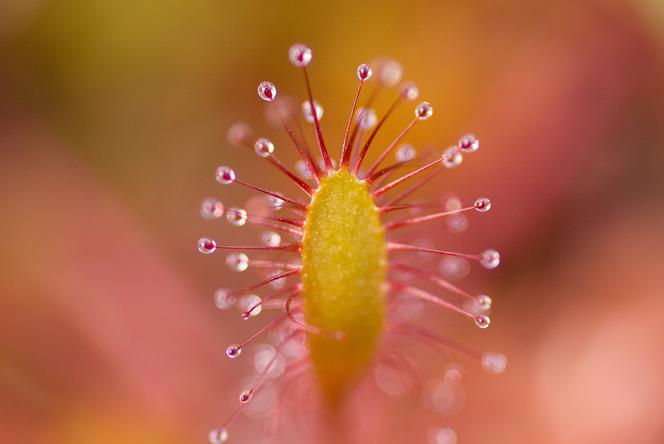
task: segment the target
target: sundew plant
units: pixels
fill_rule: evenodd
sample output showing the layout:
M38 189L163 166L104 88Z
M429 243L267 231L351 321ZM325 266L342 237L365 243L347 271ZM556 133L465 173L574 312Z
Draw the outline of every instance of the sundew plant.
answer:
M474 262L486 269L497 268L501 255L491 248L480 252L458 252L409 242L402 237L403 230L446 221L450 227L464 228L468 213L485 213L491 209L491 200L482 196L465 206L457 199L431 203L413 199L414 194L448 169L459 167L465 156L479 151L480 141L472 134L463 135L456 144L437 152L421 151L401 142L408 133L432 117L434 107L425 101L415 104L420 92L413 83L401 83L401 65L385 59L372 66L361 64L357 69L358 83L343 134L335 141L337 156L320 128L323 108L313 97L309 71L313 51L299 43L289 49L289 61L303 73L306 97L299 110L280 100L275 84L265 80L258 85L258 94L279 120L299 158L293 169L279 159L274 143L264 137L254 137L248 124L234 123L228 134L229 144L251 150L296 186L300 195L287 195L264 184L251 184L229 166L218 166L214 177L221 185L246 187L265 196L270 211L253 213L238 207L227 208L218 199L208 198L203 201L200 214L210 220L224 217L234 227L251 225L262 229L260 245L225 245L205 236L196 243L201 254L226 252L225 262L232 271L257 270L262 276L254 285L237 289L219 288L214 295L218 309L238 308L244 321L271 310L282 313L257 328L253 335L226 348L228 358L235 359L260 338L268 337L272 345L264 345L255 353L255 375L238 397L238 405L221 425L209 432L210 444L229 442L233 422L269 389L271 402L277 406L265 421L265 437L279 439L288 420L297 415L318 415L318 423L345 424L349 417L343 413L355 405L374 413L382 398L399 392L384 376L419 381L422 369L408 353L410 348L393 346L410 341L424 343L433 348L472 356L490 373L504 372L507 358L498 353L479 353L417 323L418 306L455 312L483 330L490 326L491 297L468 293L443 274L431 271L430 263L445 258L452 267ZM387 146L376 146L375 139L394 110L414 102L414 116ZM353 423L358 436L367 436L377 428L390 427L375 413ZM372 108L378 96L396 88L393 101L381 116ZM433 442L456 442L452 429L442 429L429 439ZM312 147L305 136L302 123L313 126L316 146ZM302 426L302 434L324 433L326 426ZM374 163L366 163L370 149L378 154ZM324 442L322 438L310 438L305 442Z

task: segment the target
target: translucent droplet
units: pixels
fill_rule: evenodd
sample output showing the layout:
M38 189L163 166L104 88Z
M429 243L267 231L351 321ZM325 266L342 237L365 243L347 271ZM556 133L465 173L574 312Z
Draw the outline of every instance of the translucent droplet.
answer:
M314 123L314 117L311 106L310 102L307 100L302 103L302 108L305 120L310 123ZM319 121L322 119L324 113L324 109L318 102L314 100L313 102L315 107L316 115Z
M460 199L456 196L449 196L445 201L445 207L446 211L453 211L458 210L462 208L462 204Z
M482 212L486 212L490 210L491 208L491 203L490 199L483 197L477 199L474 204L474 207L477 211Z
M475 317L475 323L479 328L484 329L490 326L490 319L488 316L484 315L480 315L480 316Z
M451 147L446 149L443 154L441 160L442 164L447 168L453 168L459 165L463 162L463 155L458 151L457 147Z
M243 122L237 122L230 126L227 132L227 139L230 144L237 147L242 145L248 143L251 136L251 129L249 125Z
M261 234L261 239L262 241L266 246L275 247L279 246L281 243L281 237L278 233L271 231L266 231Z
M219 166L216 171L215 176L216 181L224 185L231 184L235 181L236 177L235 173L230 167L226 166Z
M458 437L456 433L453 429L446 427L442 428L438 428L432 429L429 433L429 442L432 444L457 444Z
M309 179L313 178L313 174L310 167L308 163L303 160L298 160L295 164L295 168L303 179Z
M214 294L214 299L215 305L218 309L222 310L226 310L234 305L236 301L235 297L232 296L230 290L221 288L216 290Z
M389 59L383 61L378 69L379 81L386 86L393 86L397 84L401 79L402 75L402 66L398 62L394 60Z
M198 240L197 244L197 248L200 253L205 254L210 254L215 252L217 248L216 243L213 239L207 238L202 238Z
M415 112L415 116L420 120L426 120L431 117L433 113L433 109L431 105L427 102L422 102L416 107Z
M359 107L356 112L356 118L358 123L361 128L366 129L371 129L376 125L377 121L377 116L375 110L371 108L367 108Z
M247 403L252 400L253 395L253 391L251 390L244 390L240 395L239 399L241 403Z
M229 433L226 429L221 427L218 427L210 431L208 438L210 444L222 444L227 442L229 437Z
M483 267L489 269L493 269L497 267L500 263L500 256L499 252L493 249L487 249L479 255L481 256L480 263Z
M457 257L448 256L441 259L439 267L441 273L443 277L450 280L455 281L459 280L467 276L470 270L470 266L467 260L463 258Z
M358 66L357 72L358 78L363 81L367 80L372 77L373 72L372 68L368 65L366 64L362 64Z
M285 371L285 364L283 356L279 355L274 347L268 344L260 344L256 349L253 362L255 371L259 373L267 370L266 377L273 378L280 376Z
M492 304L492 298L487 295L478 295L476 299L476 303L477 307L478 308L485 311L490 309Z
M226 354L228 358L233 359L237 358L242 353L242 349L240 345L236 344L231 344L233 345L228 346L226 350Z
M498 353L492 352L488 352L483 354L481 358L481 364L483 369L489 373L494 374L499 374L503 373L506 369L507 365L507 359L505 355Z
M249 259L247 255L243 253L232 253L227 255L225 261L226 264L232 271L241 272L245 271L249 265Z
M279 210L284 207L285 202L284 200L272 195L267 195L266 197L269 207L275 210Z
M224 211L224 207L222 203L216 199L212 198L207 198L202 201L200 208L200 212L201 216L205 219L215 219L219 218L223 215Z
M267 157L271 155L274 151L274 145L269 139L265 138L259 138L254 145L254 149L257 154L262 157Z
M232 207L228 210L226 215L227 221L231 224L235 226L243 226L246 224L248 217L246 210L239 208Z
M479 141L474 135L470 134L466 134L459 139L458 146L464 153L471 153L477 151L479 148Z
M272 101L276 98L277 92L275 85L271 82L267 81L262 81L258 86L258 94L261 99L265 101Z
M400 162L404 162L409 161L415 158L416 152L412 145L408 144L404 144L396 149L395 156L396 160Z
M407 100L412 101L416 100L419 96L419 90L416 85L410 82L406 82L408 83L403 84L401 88L401 94L403 98Z
M292 45L289 49L289 59L294 66L299 67L305 67L311 62L312 58L312 53L311 49L304 45L299 43Z
M453 215L448 218L446 222L447 227L450 232L455 234L465 232L468 228L469 224L468 219L465 215L457 214L458 215Z
M254 317L259 315L262 311L262 307L261 305L262 301L261 297L255 294L252 294L241 297L237 304L238 310L243 313L246 313L253 309L249 315L249 316Z

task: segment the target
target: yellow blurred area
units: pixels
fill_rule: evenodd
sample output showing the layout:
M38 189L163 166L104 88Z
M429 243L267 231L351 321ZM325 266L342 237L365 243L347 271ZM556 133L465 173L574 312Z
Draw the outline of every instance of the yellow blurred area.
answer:
M470 230L458 235L433 225L411 235L451 250L474 251L490 246L501 250L503 265L491 274L474 269L464 285L472 292L489 291L494 301L491 329L480 333L459 324L441 325L443 332L477 349L501 350L511 358L508 372L493 378L467 364L465 408L456 414L417 413L424 408L417 397L386 402L391 428L376 443L425 442L429 425L454 427L461 443L664 443L664 422L658 409L664 392L661 318L664 286L658 273L663 269L664 65L664 5L660 0L343 2L191 0L84 1L80 0L2 0L0 8L0 443L206 443L208 430L231 413L250 364L225 360L224 348L255 331L256 326L216 311L210 295L218 286L239 287L254 281L252 275L227 272L222 257L202 258L193 247L202 234L224 241L259 243L259 232L199 220L197 207L203 197L218 195L227 206L242 206L254 193L232 187L221 190L212 177L217 164L231 164L246 181L290 192L296 189L251 152L228 145L226 129L237 120L249 121L256 134L272 138L283 161L291 166L297 158L284 133L265 122L265 107L255 94L260 80L274 81L281 96L305 97L302 76L286 59L289 45L304 41L315 51L310 70L316 99L326 108L322 126L332 152L336 157L356 87L356 65L384 56L396 58L404 67L404 80L414 80L435 114L406 137L416 148L442 150L470 131L480 136L481 149L419 196L439 203L451 191L465 202L486 194L494 205L486 216L470 218ZM386 146L412 118L413 104L399 107L375 141ZM231 442L254 443L260 435L256 421L240 418ZM381 116L395 94L383 93L375 107Z

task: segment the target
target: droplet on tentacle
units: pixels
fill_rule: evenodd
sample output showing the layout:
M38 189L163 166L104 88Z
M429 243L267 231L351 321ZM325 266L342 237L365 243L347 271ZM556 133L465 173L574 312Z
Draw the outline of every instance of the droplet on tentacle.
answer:
M459 139L458 145L459 149L465 153L471 153L477 151L479 148L479 141L474 135L470 134L466 134Z
M269 139L265 138L259 138L254 145L254 149L257 154L262 157L267 157L271 155L274 151L274 145Z
M202 238L198 240L197 244L197 248L200 253L205 254L210 254L215 252L217 248L216 243L213 239L207 238Z
M420 120L426 120L431 117L433 113L433 109L429 102L424 101L426 102L422 102L416 107L415 112L415 116Z
M502 373L506 370L507 364L507 359L505 355L498 353L492 352L488 352L483 354L481 358L481 364L483 369L489 373L494 374L498 374Z
M468 219L465 215L461 214L457 214L449 217L446 222L447 227L450 232L457 234L466 231L469 225Z
M470 270L469 262L465 258L449 256L441 259L439 269L443 277L450 280L457 281L467 276Z
M227 289L221 288L215 291L214 295L214 299L215 305L218 309L222 310L226 310L234 305L236 301L235 297L231 296L231 292Z
M205 219L215 219L219 218L223 215L224 211L224 207L222 203L216 199L212 198L207 198L202 201L200 208L200 212L201 216Z
M390 59L383 59L375 61L374 65L376 68L379 82L386 86L393 86L397 84L401 79L403 70L401 65L397 61Z
M362 64L358 66L357 72L358 78L363 81L367 80L372 77L373 72L372 68L368 65L366 64Z
M226 256L225 263L232 271L241 272L245 271L249 265L249 259L247 255L243 253L231 253Z
M246 210L239 208L232 207L227 211L226 218L228 222L232 225L237 226L244 226L247 221L248 215Z
M216 171L215 176L216 181L222 184L226 185L231 184L235 181L236 177L234 170L227 166L219 166Z
M478 295L476 299L476 303L477 307L478 308L485 311L490 310L492 303L492 299L490 296L486 295Z
M482 212L486 212L490 210L491 208L491 201L487 198L483 197L477 199L474 204L474 207L477 211Z
M267 246L272 247L276 247L280 245L281 243L281 236L277 233L273 231L266 231L261 234L261 239L263 243Z
M401 86L401 96L405 99L411 101L416 100L419 96L419 90L415 84L411 82L407 82Z
M484 329L488 328L490 324L491 321L489 317L485 315L480 315L476 317L475 318L475 323L479 328Z
M227 133L227 139L230 144L237 147L245 144L249 143L251 136L251 129L249 125L243 122L237 122L230 126Z
M312 52L310 48L303 44L293 44L289 49L289 59L294 66L299 67L305 67L311 62L312 58Z
M242 351L242 349L240 345L236 344L231 344L233 345L228 346L226 350L226 354L228 358L233 359L234 359L241 355Z
M284 200L272 195L267 195L266 198L267 201L269 206L274 210L279 210L284 207L285 202Z
M402 162L409 161L415 158L416 152L412 145L408 144L404 144L397 148L395 153L395 157L397 161Z
M463 155L459 152L457 147L448 147L444 152L441 159L442 164L447 168L453 168L459 165L463 162Z
M457 440L458 440L456 432L452 429L447 427L439 428L432 429L429 433L429 444L457 444Z
M253 391L251 390L244 390L240 395L239 399L242 404L247 403L252 400L253 395Z
M242 313L247 313L252 310L249 316L253 317L257 316L261 313L262 309L261 302L262 304L262 298L255 294L244 295L238 302L237 305L237 309Z
M311 103L307 100L302 103L302 108L304 117L307 122L312 123L314 122L314 117L311 106ZM319 121L321 120L324 114L324 110L322 106L318 102L314 100L313 102L315 107L316 115Z
M285 370L285 360L276 350L271 344L260 344L256 346L253 361L254 369L259 373L266 371L266 377L272 379L273 379L281 375Z
M257 89L259 97L263 100L271 102L275 99L277 94L277 90L275 86L272 82L264 81L259 84Z
M377 121L377 116L375 110L371 108L358 107L356 114L356 119L359 125L363 129L370 129L376 125Z
M493 249L489 249L484 251L480 254L481 258L480 259L480 264L485 268L489 269L493 269L497 267L500 263L500 256L499 252Z
M221 427L218 427L210 431L208 438L210 444L222 444L227 442L229 437L229 433L226 429Z

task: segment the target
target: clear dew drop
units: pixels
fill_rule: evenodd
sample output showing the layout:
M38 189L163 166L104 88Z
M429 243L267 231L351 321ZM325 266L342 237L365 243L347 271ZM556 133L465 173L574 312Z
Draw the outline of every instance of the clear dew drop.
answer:
M507 365L507 357L502 354L493 352L489 352L483 354L481 358L481 365L484 370L489 373L494 374L499 374L503 373L506 369Z
M408 144L403 144L396 149L395 156L396 160L400 162L404 162L409 161L414 159L416 155L416 152L412 145Z
M224 213L224 208L223 204L219 200L212 198L207 198L202 201L200 208L200 212L201 216L205 219L216 219L222 217Z
M442 164L447 168L453 168L459 165L463 162L463 155L459 152L457 147L448 147L444 152L441 159Z
M254 317L259 315L262 311L262 298L255 294L251 294L241 297L237 304L237 307L240 312L244 314L252 310L248 317Z
M233 345L228 346L226 350L226 354L228 358L233 359L234 359L240 356L242 352L242 349L240 345L236 344L231 344Z
M247 255L243 253L232 253L226 256L225 262L229 269L233 271L240 272L247 270L249 263L249 259Z
M240 402L244 404L250 402L253 396L253 391L251 390L246 390L241 393L239 398Z
M379 80L383 85L388 86L395 86L401 79L403 70L401 64L394 60L389 59L383 61L382 64L378 70L378 76Z
M491 208L491 200L485 197L482 197L477 199L474 203L474 208L479 212L488 212Z
M446 226L450 232L456 234L461 233L467 230L469 226L469 222L467 217L462 214L456 214L458 215L453 215L448 218L446 222Z
M492 303L492 299L490 296L486 295L478 295L476 298L476 304L478 309L486 311L486 310L490 310Z
M311 62L313 54L310 48L303 44L298 43L293 45L289 48L289 59L294 66L299 67L305 67Z
M271 231L266 231L261 234L261 239L263 243L267 246L272 247L276 247L280 245L281 243L281 237L278 233Z
M470 271L470 266L467 259L463 258L449 256L441 259L439 267L442 276L447 279L453 281L457 281L467 276Z
M298 160L295 164L295 168L303 179L311 179L313 178L313 174L308 163L303 160Z
M217 427L210 431L208 436L208 440L210 444L222 444L227 442L229 438L229 434L227 430L221 427Z
M465 153L470 153L474 152L478 150L480 145L478 139L472 134L466 134L459 139L458 145L459 149Z
M267 195L266 198L268 204L270 208L274 210L278 210L282 209L285 203L285 201L275 196L269 195Z
M493 269L497 267L500 263L500 256L499 252L493 249L489 249L484 251L480 255L480 263L484 268L489 269Z
M214 291L214 299L215 305L218 309L223 310L228 309L234 305L236 301L235 297L231 296L231 292L227 289L221 288Z
M231 184L235 181L236 177L234 170L227 166L220 166L216 169L215 176L216 181L222 184L226 185Z
M360 127L365 130L373 128L377 122L377 115L374 109L368 108L358 107L356 114L356 119Z
M476 317L475 318L475 323L479 328L484 329L488 328L491 322L489 317L485 315L480 315Z
M205 254L210 254L215 252L217 248L216 242L212 239L208 238L202 238L197 241L197 248L200 253Z
M433 109L429 102L422 102L416 107L415 112L415 116L420 120L426 120L431 117L433 113Z
M259 96L262 100L271 102L275 99L277 94L277 90L275 86L272 82L266 81L262 81L258 86L257 91Z
M452 428L446 427L432 429L429 433L429 440L430 444L457 444L458 440L457 434Z
M302 108L304 117L307 122L312 123L314 122L314 117L311 106L311 103L307 100L302 103ZM314 100L313 102L314 104L316 115L319 121L321 120L324 114L324 110L322 106L318 102Z
M362 81L364 81L370 79L373 73L373 72L372 68L368 65L366 64L362 64L358 66L357 72L358 78Z
M419 96L419 89L413 82L407 82L401 86L401 96L405 99L411 101L416 100Z
M232 225L237 226L243 226L246 224L248 217L247 211L243 209L233 207L228 210L226 216L227 221Z
M254 149L256 153L261 157L265 158L271 155L274 151L274 145L269 139L265 138L259 138L254 145Z
M251 136L251 129L249 125L243 122L237 122L230 126L227 132L227 139L229 143L233 146L237 147L242 145L248 143Z

